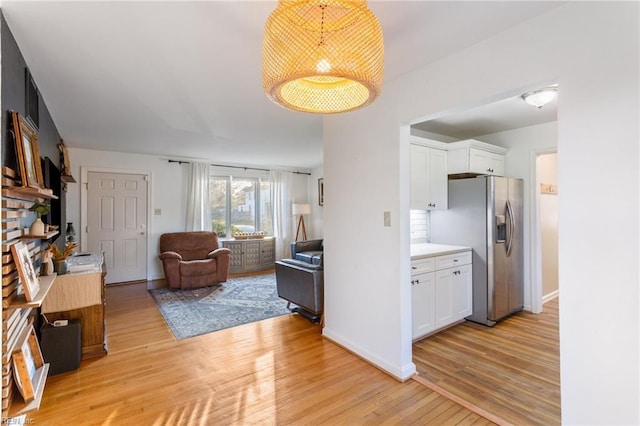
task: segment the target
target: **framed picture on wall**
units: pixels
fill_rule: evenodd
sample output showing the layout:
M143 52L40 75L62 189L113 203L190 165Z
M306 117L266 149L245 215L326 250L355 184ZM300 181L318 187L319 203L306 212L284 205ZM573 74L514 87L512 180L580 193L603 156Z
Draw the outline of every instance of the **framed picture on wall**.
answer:
M32 124L35 129L38 129L39 125L39 95L37 87L33 78L28 68L25 68L25 102L26 119Z
M325 205L324 204L324 185L323 178L319 178L321 179L318 179L318 204L321 206Z
M26 300L29 302L33 301L40 288L39 281L34 268L28 246L21 241L11 245L11 251L16 268L22 284Z
M43 188L43 181L40 156L39 153L37 133L21 115L15 111L11 113L12 117L12 122L15 139L19 170L23 187Z
M12 354L14 379L17 387L26 402L34 401L37 390L36 387L38 381L36 372L44 365L44 361L33 326L29 325L23 332Z

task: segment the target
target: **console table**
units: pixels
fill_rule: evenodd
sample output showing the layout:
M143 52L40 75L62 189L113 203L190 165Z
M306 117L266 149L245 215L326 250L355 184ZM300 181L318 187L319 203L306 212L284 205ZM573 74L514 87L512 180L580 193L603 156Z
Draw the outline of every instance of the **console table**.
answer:
M95 268L76 268L82 272L59 275L41 306L41 313L45 315L48 321L52 322L59 319L79 319L81 326L82 359L86 359L104 355L108 352L105 315L105 285L106 267L101 258L96 262L95 257L100 255L92 255L94 259L88 258L84 266L94 261ZM69 261L70 267L83 265L82 259L78 257Z
M221 241L222 246L231 249L229 273L239 273L269 269L274 268L275 260L275 238L271 238L237 240L233 239L225 240Z

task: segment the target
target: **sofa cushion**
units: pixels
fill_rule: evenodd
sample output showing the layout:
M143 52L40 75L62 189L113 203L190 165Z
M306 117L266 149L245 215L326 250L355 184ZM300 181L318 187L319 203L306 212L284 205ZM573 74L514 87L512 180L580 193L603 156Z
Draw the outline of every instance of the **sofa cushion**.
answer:
M215 275L217 270L217 262L212 261L207 259L208 260L200 260L184 261L180 263L180 273L182 276L189 277L207 275Z
M282 259L278 261L277 260L277 264L279 262L282 264L293 265L300 268L312 271L315 270L321 270L323 269L322 265L318 264L311 264L308 262L296 259Z
M322 265L322 261L323 251L305 251L303 252L299 252L295 254L295 259L307 262L316 265Z

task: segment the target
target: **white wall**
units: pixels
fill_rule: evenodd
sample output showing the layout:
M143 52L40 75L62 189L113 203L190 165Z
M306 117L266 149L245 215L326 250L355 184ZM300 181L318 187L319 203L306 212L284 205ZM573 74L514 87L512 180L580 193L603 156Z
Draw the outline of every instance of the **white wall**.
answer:
M324 118L325 240L325 335L400 378L406 378L415 370L411 358L411 317L409 261L408 127L404 126L456 107L469 107L515 95L541 85L558 82L562 92L558 100L558 148L560 199L560 317L562 413L564 424L640 424L639 360L638 211L639 72L638 4L634 2L571 2L393 82L386 82L383 93L377 101L365 109ZM601 215L594 214L594 193L600 206L616 206L616 221L628 227L623 238L601 224ZM391 211L392 227L383 227L383 211Z
M158 156L69 148L69 154L74 176L78 183L68 185L66 213L68 221L80 225L81 211L80 170L82 166L100 169L119 170L147 172L151 173L151 222L148 226L148 237L147 280L159 279L164 277L162 265L158 258L159 239L161 234L168 232L179 232L185 230L186 195L186 187L188 166L184 164L170 163ZM293 174L293 181L292 194L294 202L312 202L313 198L308 193L310 176L302 174ZM161 215L153 215L154 209L161 209ZM242 173L241 171L235 172L231 169L227 169L228 173L233 174Z
M68 148L73 173L78 183L68 185L66 213L67 220L76 224L80 224L81 193L80 188L80 170L82 166L95 168L147 172L151 172L151 213L156 209L161 209L161 215L151 215L151 222L147 227L149 236L148 241L147 275L148 279L158 279L164 276L161 264L157 258L160 234L167 232L184 231L185 221L185 203L186 197L183 189L186 185L186 167L163 160L156 156L101 151L73 148Z
M308 190L309 198L309 202L312 208L309 225L307 229L308 231L309 239L318 239L323 238L323 206L319 206L318 189L318 179L323 178L323 167L319 167L311 170L311 175L309 181L309 186Z

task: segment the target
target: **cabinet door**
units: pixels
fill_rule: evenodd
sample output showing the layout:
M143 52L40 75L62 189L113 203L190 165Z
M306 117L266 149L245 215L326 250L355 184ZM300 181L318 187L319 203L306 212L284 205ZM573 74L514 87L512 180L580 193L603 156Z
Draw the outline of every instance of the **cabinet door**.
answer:
M469 148L469 171L471 172L490 175L504 176L504 172L505 164L504 155L480 150L473 148Z
M430 201L430 193L428 172L429 170L429 148L423 146L411 144L410 149L410 186L411 184L410 193L410 208L416 210L426 210Z
M453 299L453 291L454 271L456 268L444 269L436 272L435 283L435 327L438 328L444 327L454 322Z
M261 241L261 267L273 267L275 260L275 239L269 239Z
M432 272L428 273L418 274L412 276L412 305L413 337L414 339L427 334L435 329L434 295L435 273Z
M447 152L442 150L434 149L430 149L429 168L429 192L430 196L429 205L429 209L446 210L448 207L448 185L447 162Z
M487 164L489 169L489 174L499 176L504 176L505 170L505 159L504 155L493 153L489 153L487 160Z
M472 314L472 265L464 265L453 269L452 295L453 307L453 321L457 321L466 317Z
M469 148L469 172L483 174L489 174L490 169L489 162L489 154L488 152L473 148Z
M243 242L225 241L223 243L223 247L229 248L231 250L230 255L230 261L229 268L230 272L242 271L244 266L243 257Z
M261 265L262 256L261 255L261 241L251 240L253 241L244 241L244 270L252 270L259 269Z

